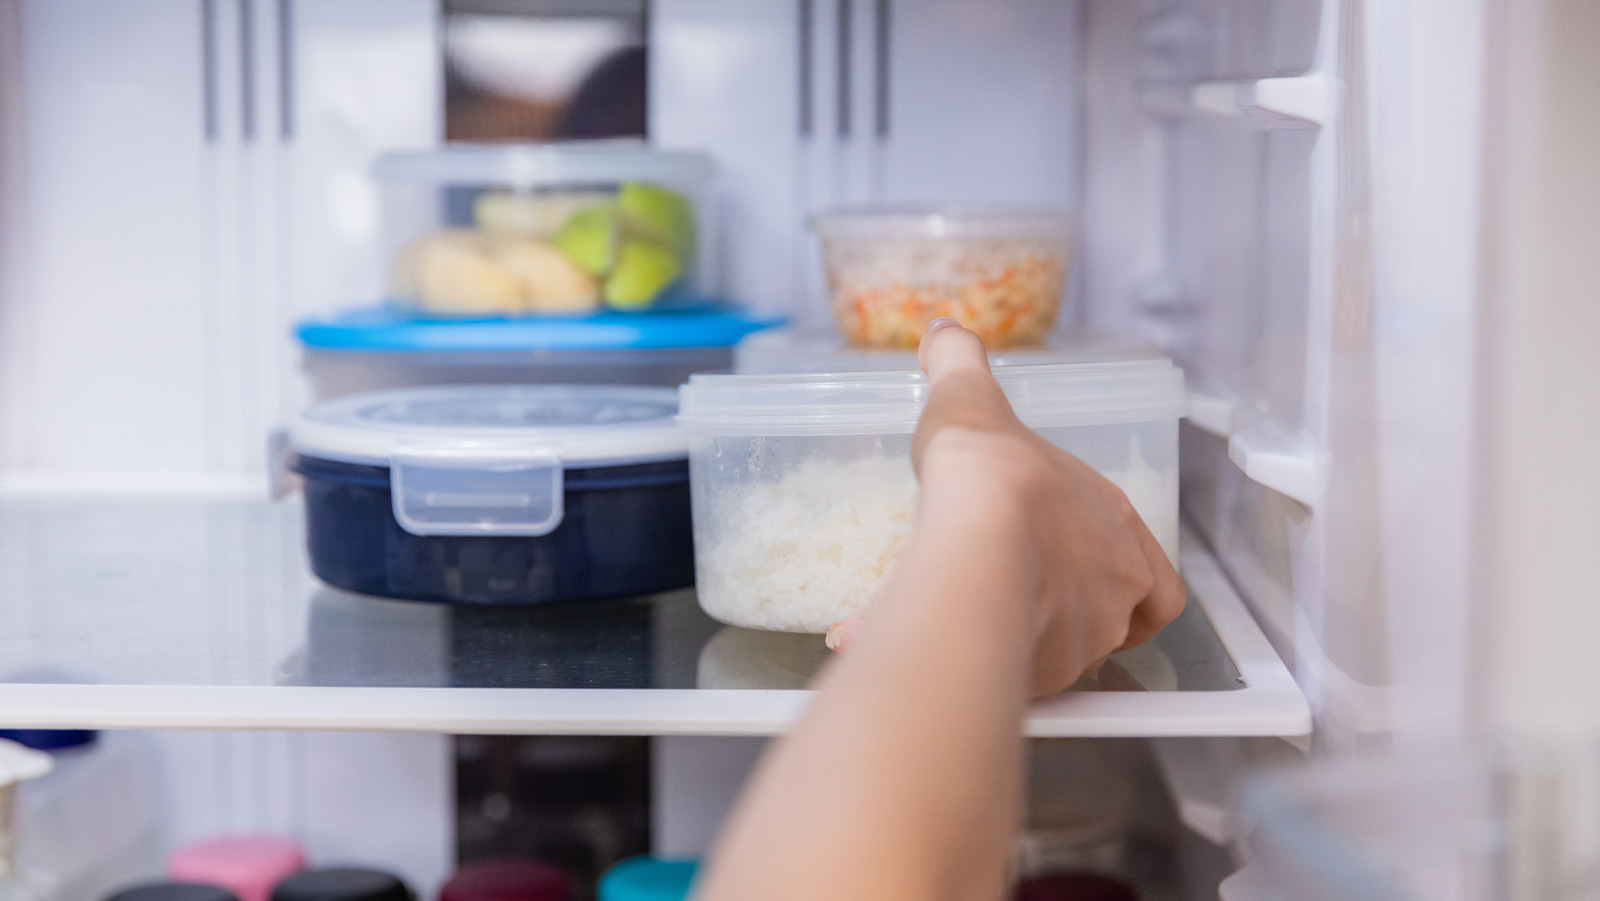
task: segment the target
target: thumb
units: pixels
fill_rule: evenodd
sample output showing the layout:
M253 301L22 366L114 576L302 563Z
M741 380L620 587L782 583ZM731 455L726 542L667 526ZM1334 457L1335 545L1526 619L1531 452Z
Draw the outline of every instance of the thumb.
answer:
M927 375L931 386L954 373L962 371L977 371L988 372L989 368L985 347L977 334L963 327L954 319L945 316L931 320L919 346L918 355L919 364Z
M1002 431L1020 427L1008 401L990 370L986 350L978 335L948 318L939 318L931 322L919 348L919 360L928 377L927 402L915 430L912 449L913 464L920 473L926 449L938 432L946 428L960 428L978 431Z

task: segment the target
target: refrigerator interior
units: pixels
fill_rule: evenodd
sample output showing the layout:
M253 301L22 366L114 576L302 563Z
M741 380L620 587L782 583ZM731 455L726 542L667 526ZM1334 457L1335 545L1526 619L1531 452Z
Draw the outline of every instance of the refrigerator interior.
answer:
M1474 6L1431 0L1391 4L1305 0L771 0L654 0L649 6L649 123L654 144L708 149L719 163L723 281L731 298L814 325L827 321L805 215L826 206L866 202L1017 202L1070 208L1085 223L1066 324L1155 336L1185 369L1193 402L1182 440L1185 519L1272 642L1312 705L1315 751L1453 733L1463 728L1469 417L1472 385L1474 192L1482 24ZM306 398L289 329L298 318L373 300L383 287L370 159L383 149L432 146L443 132L440 9L428 0L214 0L137 6L97 0L0 0L0 279L0 490L17 499L165 496L251 498L266 490L265 435ZM156 737L171 768L208 774L174 796L179 832L316 824L323 782L308 762L324 753L418 762L430 777L370 766L373 791L433 812L385 848L436 878L449 861L447 740L433 735L165 734ZM1281 741L1181 739L1156 750L1172 785L1209 786L1216 796L1176 800L1184 820L1218 842L1231 841L1222 786L1251 759L1279 756ZM693 812L697 793L679 786L670 796Z

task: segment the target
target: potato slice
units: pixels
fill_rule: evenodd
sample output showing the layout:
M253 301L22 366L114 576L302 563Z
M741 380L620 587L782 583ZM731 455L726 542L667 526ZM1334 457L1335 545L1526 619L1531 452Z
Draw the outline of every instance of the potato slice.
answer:
M530 311L571 313L586 312L600 306L600 290L598 281L571 261L568 257L546 244L534 239L505 239L491 242L491 259L523 281L525 306Z
M489 257L487 243L477 233L463 230L451 230L433 233L416 242L403 256L412 255L417 299L423 308L431 312L454 314L490 314L519 312L524 306L525 289L522 280Z

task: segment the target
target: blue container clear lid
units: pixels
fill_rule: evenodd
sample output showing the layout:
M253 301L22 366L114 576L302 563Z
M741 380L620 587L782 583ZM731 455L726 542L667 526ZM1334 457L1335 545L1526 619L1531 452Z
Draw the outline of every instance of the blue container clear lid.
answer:
M301 455L340 462L386 466L405 451L453 459L457 469L469 470L474 459L492 460L503 452L538 450L568 465L611 466L687 458L687 440L676 424L677 393L671 388L613 386L471 385L395 389L345 396L310 405L291 421L287 429L288 445Z
M636 313L604 312L583 316L533 316L466 318L427 316L395 306L385 305L302 322L295 328L298 339L306 348L330 351L395 352L457 352L637 350L703 347L730 347L753 332L783 324L784 318L732 308L640 312Z
M292 420L287 430L288 446L302 457L389 468L395 521L410 534L538 537L551 533L565 518L565 470L685 460L688 441L675 423L676 396L672 389L622 386L489 385L410 388L346 396L314 404Z
M682 901L687 898L699 864L693 860L661 860L644 856L623 861L610 869L601 879L598 888L598 901Z

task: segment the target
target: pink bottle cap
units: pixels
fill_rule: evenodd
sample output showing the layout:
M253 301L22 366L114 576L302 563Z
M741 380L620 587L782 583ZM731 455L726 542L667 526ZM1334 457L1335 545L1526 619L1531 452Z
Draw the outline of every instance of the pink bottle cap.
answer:
M284 878L305 868L304 854L298 844L286 839L268 836L238 836L213 839L184 846L175 852L169 861L168 874L173 881L203 883L224 887L233 892L242 901L269 901L273 887Z

